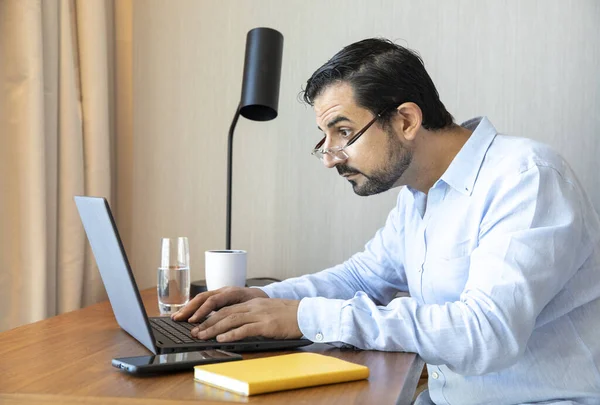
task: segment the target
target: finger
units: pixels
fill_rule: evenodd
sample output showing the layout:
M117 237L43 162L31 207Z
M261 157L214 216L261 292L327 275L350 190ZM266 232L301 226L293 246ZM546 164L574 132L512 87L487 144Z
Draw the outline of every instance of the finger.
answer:
M209 291L207 292L199 293L192 299L182 308L171 316L172 319L178 321L183 321L188 319L210 296L215 294L217 291Z
M261 335L260 330L260 324L258 322L245 324L237 328L233 329L221 334L217 335L217 342L228 342L240 340L250 336L257 336Z
M198 294L191 300L181 309L170 317L174 320L179 321L189 320L188 319L197 309L201 307L204 302L211 296L218 293L218 289L214 291L209 291Z
M197 335L198 338L203 339L209 339L226 332L230 330L255 321L254 316L247 312L235 312L227 315L217 322L210 326L203 329L199 328Z
M189 319L189 322L198 322L202 320L208 316L211 312L220 310L223 308L238 302L236 294L233 292L225 290L211 296L207 298L204 302ZM213 317L216 314L213 314L209 319Z
M191 330L191 336L197 337L200 332L205 330L222 321L233 313L253 313L256 318L262 312L261 308L267 303L271 303L270 299L260 298L256 298L254 299L237 304L230 305L222 308L210 315L210 317L205 318L203 322ZM209 338L215 336L211 334Z
M213 312L209 317L205 318L203 322L195 327L191 331L192 336L197 337L199 332L203 331L211 327L220 322L227 317L234 313L241 313L248 312L248 307L244 304L237 304L222 308L216 312Z

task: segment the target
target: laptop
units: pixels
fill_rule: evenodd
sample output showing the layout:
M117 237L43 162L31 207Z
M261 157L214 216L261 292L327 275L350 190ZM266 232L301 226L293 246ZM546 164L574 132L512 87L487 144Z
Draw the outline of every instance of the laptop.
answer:
M120 327L155 354L216 349L220 349L236 352L261 351L279 349L286 349L309 345L313 343L307 339L271 339L260 337L251 337L238 341L220 344L216 339L204 340L193 338L190 331L195 325L185 322L176 322L167 317L148 317L142 302L138 288L107 200L100 197L74 196L75 202L95 258L116 319Z

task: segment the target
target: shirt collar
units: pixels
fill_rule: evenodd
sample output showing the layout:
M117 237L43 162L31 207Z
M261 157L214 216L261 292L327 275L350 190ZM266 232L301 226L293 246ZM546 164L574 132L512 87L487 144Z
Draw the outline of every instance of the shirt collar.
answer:
M461 123L461 126L473 131L473 132L467 141L463 146L440 179L461 193L468 195L472 194L473 188L486 153L497 133L491 122L485 117L477 117Z

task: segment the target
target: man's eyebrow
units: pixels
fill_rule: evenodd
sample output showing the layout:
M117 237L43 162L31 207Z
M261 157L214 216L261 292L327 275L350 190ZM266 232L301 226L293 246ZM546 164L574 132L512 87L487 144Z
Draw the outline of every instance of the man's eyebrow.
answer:
M352 123L352 120L344 116L338 116L336 117L327 123L327 127L330 128L339 123L339 122L346 121ZM322 130L318 125L317 127L318 129L322 131Z

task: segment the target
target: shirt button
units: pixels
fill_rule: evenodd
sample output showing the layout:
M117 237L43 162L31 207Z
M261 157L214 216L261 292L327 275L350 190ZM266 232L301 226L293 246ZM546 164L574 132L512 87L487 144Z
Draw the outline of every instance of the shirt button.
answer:
M318 341L322 341L323 339L323 334L321 333L317 333L315 337L315 340Z
M439 378L439 374L436 372L434 372L431 374L432 378L437 380Z

